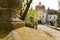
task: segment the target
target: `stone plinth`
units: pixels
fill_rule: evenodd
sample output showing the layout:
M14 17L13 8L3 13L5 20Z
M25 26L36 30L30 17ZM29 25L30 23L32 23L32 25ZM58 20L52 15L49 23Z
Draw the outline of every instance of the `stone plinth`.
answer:
M18 14L17 16L18 12L14 9L15 10L9 9L0 9L0 29L12 28L16 28L23 27L24 26L24 22L18 18Z

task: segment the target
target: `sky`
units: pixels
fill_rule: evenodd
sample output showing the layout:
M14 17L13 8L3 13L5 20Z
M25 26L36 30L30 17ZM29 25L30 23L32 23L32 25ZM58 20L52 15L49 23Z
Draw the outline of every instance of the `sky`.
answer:
M49 6L50 9L53 9L58 10L59 6L58 5L58 0L33 0L33 4L32 2L31 7L33 7L35 10L35 6L39 4L40 1L41 3L41 4L45 5L46 10Z

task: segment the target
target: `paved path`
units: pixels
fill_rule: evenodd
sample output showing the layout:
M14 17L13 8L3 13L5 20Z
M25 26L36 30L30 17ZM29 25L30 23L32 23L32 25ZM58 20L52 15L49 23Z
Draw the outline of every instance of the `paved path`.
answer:
M60 40L60 31L58 31L47 26L43 25L38 25L37 29L39 30L39 29L46 32L50 33L51 35L55 37L56 40Z

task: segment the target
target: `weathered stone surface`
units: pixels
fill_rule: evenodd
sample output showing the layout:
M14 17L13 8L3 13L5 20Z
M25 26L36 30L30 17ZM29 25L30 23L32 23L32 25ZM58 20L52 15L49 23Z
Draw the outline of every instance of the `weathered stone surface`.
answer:
M18 28L26 26L25 25L23 21L12 22L6 21L0 21L0 29L12 28Z
M9 32L5 32L6 36L1 35L3 36L2 38L0 35L0 40L54 40L53 36L51 36L47 34L40 30L36 30L31 28L25 27L21 27L23 28L19 28L11 31L12 32L7 31Z
M25 27L23 26L25 25L23 21L19 19L20 18L16 16L18 16L17 13L19 13L15 10L11 10L11 9L4 10L0 9L0 29L13 28Z
M21 9L23 0L0 0L0 7L5 8L12 8L17 9Z

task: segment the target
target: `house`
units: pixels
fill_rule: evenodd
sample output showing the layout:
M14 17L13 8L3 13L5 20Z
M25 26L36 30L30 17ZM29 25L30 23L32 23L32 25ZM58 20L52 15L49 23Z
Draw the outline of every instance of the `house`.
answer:
M48 7L47 14L48 12L47 17L47 21L53 24L51 25L54 26L54 24L56 21L58 17L57 15L57 11L53 9L49 9Z

